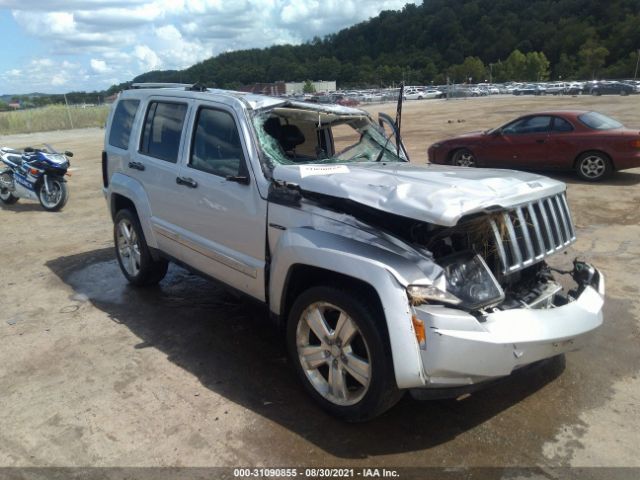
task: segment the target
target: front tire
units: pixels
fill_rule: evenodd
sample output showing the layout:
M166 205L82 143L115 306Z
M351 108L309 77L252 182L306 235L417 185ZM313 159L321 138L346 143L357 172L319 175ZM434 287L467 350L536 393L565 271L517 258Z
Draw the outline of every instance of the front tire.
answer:
M68 190L65 181L60 178L52 177L47 180L43 180L38 189L38 197L42 207L48 211L58 211L64 207L68 200ZM47 187L44 181L48 181L48 187L49 191L47 193Z
M147 244L140 223L136 214L126 208L117 212L114 222L114 241L118 262L122 272L129 282L136 286L145 286L154 285L160 282L166 274L169 263L163 259L154 261Z
M455 166L472 167L476 167L477 165L476 159L474 155L470 150L465 148L461 148L454 152L451 158L451 164Z
M396 386L392 360L387 340L381 332L379 313L370 307L372 302L352 291L322 286L309 288L297 298L289 314L287 326L287 348L297 374L307 391L324 410L347 421L355 422L368 420L381 414L396 404L403 394Z
M599 181L609 176L613 170L611 161L606 155L600 152L586 152L579 156L576 162L576 173L581 179L592 182Z

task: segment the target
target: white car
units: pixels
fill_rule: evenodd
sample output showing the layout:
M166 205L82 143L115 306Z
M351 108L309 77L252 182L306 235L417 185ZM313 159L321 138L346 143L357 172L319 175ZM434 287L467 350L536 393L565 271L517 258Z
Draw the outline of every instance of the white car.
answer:
M421 100L425 98L425 93L423 90L415 88L406 88L403 93L403 99L406 100Z
M426 99L441 98L444 96L443 92L434 89L424 90L416 88L408 88L404 90L403 97L404 100L419 100Z

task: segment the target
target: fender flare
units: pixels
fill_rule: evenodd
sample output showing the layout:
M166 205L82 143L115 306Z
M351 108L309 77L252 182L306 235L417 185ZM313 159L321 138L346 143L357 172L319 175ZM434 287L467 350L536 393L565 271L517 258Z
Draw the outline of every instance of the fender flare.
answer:
M145 238L147 245L152 248L158 248L157 242L150 221L152 214L148 197L142 185L136 180L128 176L121 173L116 173L111 177L107 193L107 201L112 219L115 218L116 210L116 195L120 195L132 202L136 210Z
M284 307L282 303L289 273L294 266L301 265L315 267L351 277L370 285L378 295L383 309L391 350L397 386L402 389L425 386L426 379L412 321L412 309L408 301L405 287L412 281L425 276L411 262L387 250L332 233L306 228L296 228L283 232L273 250L274 254L271 263L269 288L270 308L273 313L280 315Z

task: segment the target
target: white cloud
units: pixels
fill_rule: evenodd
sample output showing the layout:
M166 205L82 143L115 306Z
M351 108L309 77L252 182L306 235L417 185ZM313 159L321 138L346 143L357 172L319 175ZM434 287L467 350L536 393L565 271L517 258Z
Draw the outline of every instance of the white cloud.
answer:
M91 67L95 73L101 74L106 73L110 71L110 68L109 68L104 60L95 59L91 58L90 63Z
M58 74L54 74L51 78L51 84L54 86L62 86L68 83L68 79L65 75L61 73L56 73Z
M79 64L65 60L56 61L50 58L33 58L24 68L18 69L13 69L3 73L7 78L4 79L8 87L0 87L0 90L7 93L12 93L51 92L51 86L62 88L63 91L68 91L73 89L74 83L78 77L82 77L86 73ZM25 85L29 86L25 91Z
M56 79L48 84L67 88L92 90L106 88L117 79L117 83L131 79L135 76L153 69L182 69L219 53L248 48L260 48L276 44L291 43L295 44L334 32L374 16L384 9L399 9L405 4L406 0L251 0L237 0L233 2L221 0L0 0L0 8L10 9L15 20L27 35L39 39L48 50L38 55L40 63L44 57L54 58L56 66L62 66L62 59L68 59L74 63L76 71L71 75L67 71L55 74ZM27 74L28 68L22 68L10 74L10 79L22 77L22 81L9 82L6 78L7 72L0 72L0 92L10 92L9 88L30 86L31 78Z
M137 58L143 70L157 70L162 66L162 62L158 56L151 48L146 45L136 45L133 52L135 57Z

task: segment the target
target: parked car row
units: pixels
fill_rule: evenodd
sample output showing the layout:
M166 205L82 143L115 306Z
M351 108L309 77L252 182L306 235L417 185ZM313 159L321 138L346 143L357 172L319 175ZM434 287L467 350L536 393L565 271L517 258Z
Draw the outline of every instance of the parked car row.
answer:
M517 95L578 95L582 94L599 95L615 94L616 95L627 95L640 93L640 82L628 81L595 81L593 82L573 82L569 83L563 82L516 85L512 88L510 93Z

